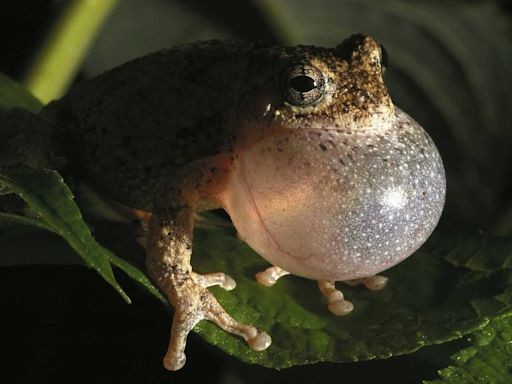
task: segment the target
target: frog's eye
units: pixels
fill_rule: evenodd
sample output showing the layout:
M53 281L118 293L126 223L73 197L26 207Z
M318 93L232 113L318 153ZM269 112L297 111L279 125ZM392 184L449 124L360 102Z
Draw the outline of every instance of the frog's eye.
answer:
M380 44L381 54L380 64L382 69L382 73L385 73L389 63L389 58L388 54L386 50L382 44Z
M325 85L325 79L323 73L313 66L305 64L298 64L290 66L285 72L282 79L284 98L290 104L296 106L310 106L320 101L324 95Z

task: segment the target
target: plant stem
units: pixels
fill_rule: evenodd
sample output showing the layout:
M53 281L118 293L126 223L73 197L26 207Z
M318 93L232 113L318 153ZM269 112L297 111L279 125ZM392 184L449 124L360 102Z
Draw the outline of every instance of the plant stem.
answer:
M52 100L61 96L65 93L76 74L88 50L97 34L116 4L119 0L70 0L47 35L24 80L24 85L40 100L45 104Z

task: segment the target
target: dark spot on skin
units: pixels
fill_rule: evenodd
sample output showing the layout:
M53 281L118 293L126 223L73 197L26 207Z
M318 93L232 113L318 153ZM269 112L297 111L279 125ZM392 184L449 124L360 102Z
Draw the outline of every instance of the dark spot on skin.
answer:
M347 154L347 157L353 162L354 162L354 158L353 158L352 154L348 153L350 154Z
M323 150L321 151L326 151L327 149L327 147L323 144L319 144L319 147Z
M339 162L343 165L346 165L342 158L339 158Z

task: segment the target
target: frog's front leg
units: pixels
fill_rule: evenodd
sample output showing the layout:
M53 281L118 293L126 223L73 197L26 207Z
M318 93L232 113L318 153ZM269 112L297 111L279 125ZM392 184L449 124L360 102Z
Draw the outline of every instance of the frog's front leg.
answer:
M346 315L352 311L353 307L352 303L344 299L343 293L339 290L335 288L335 282L329 281L318 281L318 287L322 294L327 298L329 311L338 316ZM289 272L277 266L272 266L261 272L255 273L256 280L261 284L269 287L274 285L279 278L290 274Z
M329 311L335 315L339 316L343 316L350 313L354 307L352 303L344 298L342 291L338 289L336 289L334 281L319 280L317 282L319 289L323 295L327 298ZM256 273L255 278L261 284L269 287L272 286L282 277L290 274L289 272L277 266L272 266L261 272ZM384 288L388 280L386 277L378 275L353 280L343 281L346 285L352 286L365 285L366 288L376 291Z
M245 339L251 348L258 350L264 350L270 345L271 339L266 333L251 326L240 323L227 314L214 297L205 287L219 285L226 289L231 289L235 287L235 283L232 278L222 273L216 273L200 275L193 271L190 262L192 247L192 237L195 206L197 202L197 193L186 188L180 188L167 195L164 200L167 204L159 205L154 209L150 219L147 246L147 264L148 272L166 295L175 309L169 346L164 359L164 366L170 370L178 370L185 364L186 358L184 353L187 335L199 321L205 319L213 322L228 332L238 335Z
M380 275L375 275L363 278L350 280L342 282L350 286L354 286L363 285L368 289L373 291L377 291L383 289L386 285L389 279Z
M290 274L289 272L281 268L276 266L272 266L263 271L256 273L255 277L257 281L261 284L269 287L274 285L277 281L279 279L282 277Z
M348 314L352 311L354 307L352 303L344 298L344 296L341 290L336 289L334 281L326 281L321 280L317 281L320 292L327 298L328 304L328 308L330 312L337 316L343 316Z

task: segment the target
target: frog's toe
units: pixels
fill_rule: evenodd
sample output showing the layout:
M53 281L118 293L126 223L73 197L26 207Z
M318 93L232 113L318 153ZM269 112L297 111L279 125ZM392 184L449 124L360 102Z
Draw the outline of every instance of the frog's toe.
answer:
M186 361L186 355L183 353L177 353L177 354L173 356L169 356L167 355L164 357L163 364L165 368L171 371L175 371L179 370L185 365Z
M344 281L344 283L350 286L364 285L367 288L373 291L381 290L385 287L389 279L380 275L377 275L354 280Z
M349 301L342 299L341 300L333 301L328 303L328 308L331 313L337 316L343 316L348 314L352 311L354 307L352 303Z
M328 302L328 308L330 312L337 316L343 316L349 314L354 308L353 304L349 301L345 300L342 292L335 287L335 282L331 281L318 281L318 286L323 295L327 298Z
M278 279L290 273L277 266L272 266L263 271L256 273L255 277L258 282L263 285L268 286L272 286L276 283Z
M192 271L192 277L195 282L202 287L205 288L212 286L219 286L226 290L233 290L236 286L236 281L230 276L224 273L220 272L211 273L207 274L199 274Z
M254 350L257 351L262 351L266 349L271 345L272 341L271 337L266 333L267 332L257 330L256 334L248 339L247 340L248 345Z
M252 326L241 323L231 317L220 305L216 300L209 301L205 314L205 318L213 322L226 331L239 336L245 339L249 347L257 351L262 351L268 348L272 342L271 338L267 333Z
M164 367L169 370L175 371L180 369L185 365L186 359L185 350L187 337L197 323L203 318L203 314L196 308L190 306L183 308L177 308L176 312L173 318L171 336L168 348L163 360Z

